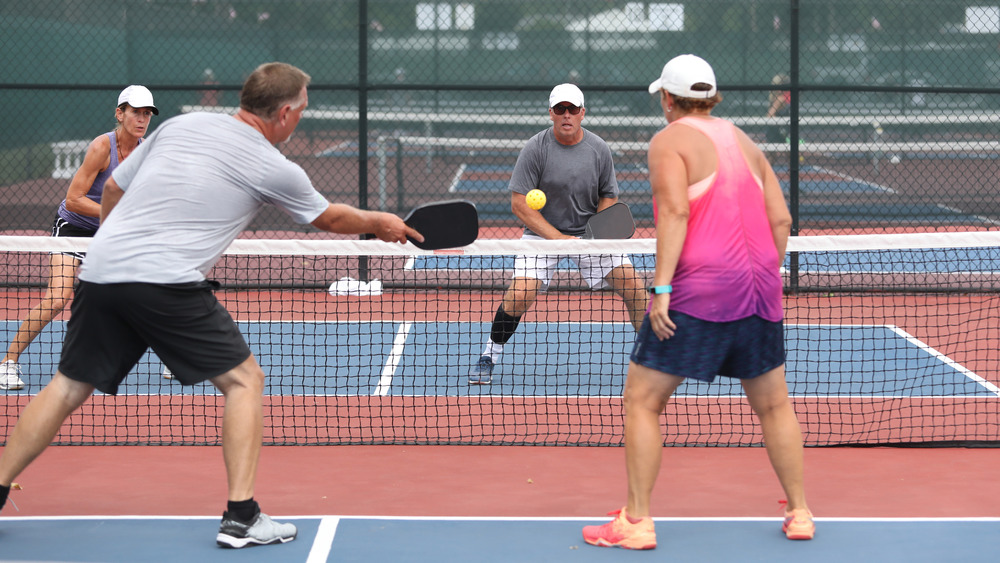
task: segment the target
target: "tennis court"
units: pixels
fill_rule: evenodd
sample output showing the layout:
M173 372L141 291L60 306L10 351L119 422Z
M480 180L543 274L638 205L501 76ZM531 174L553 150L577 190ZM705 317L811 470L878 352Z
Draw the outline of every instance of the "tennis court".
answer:
M205 384L186 389L163 377L160 359L148 353L118 396L97 395L69 420L54 445L23 473L0 519L0 561L530 561L621 561L635 558L678 561L993 561L1000 538L1000 315L1000 238L979 242L971 231L998 231L1000 160L1000 8L950 2L629 2L195 1L187 2L43 0L4 3L0 20L6 55L0 139L2 234L30 234L41 244L0 241L0 332L8 339L44 290L52 246L47 228L93 135L110 127L109 100L126 83L150 84L165 119L189 111L233 112L245 74L264 60L291 60L314 77L296 135L279 146L330 200L401 214L429 200L463 198L480 206L483 244L455 254L397 253L372 241L331 240L273 207L260 212L234 247L211 276L224 285L217 295L238 322L268 373L263 448L255 496L269 515L298 524L300 536L290 544L229 552L213 543L227 488L219 442L223 399ZM577 82L587 94L586 127L612 143L622 196L640 222L637 239L653 235L645 146L666 120L645 89L665 54L681 50L705 56L716 68L725 99L716 112L746 130L774 163L799 236L966 231L950 244L924 237L793 241L784 274L789 383L806 441L806 486L819 531L812 542L788 542L780 531L782 493L761 444L760 430L738 387L727 381L684 385L662 417L667 446L653 498L660 545L652 554L594 548L581 542L580 526L604 522L625 497L622 390L632 332L620 298L587 289L567 263L521 325L489 386L468 386L466 371L480 353L517 253L521 226L510 211L509 175L519 148L530 136L550 126L544 93L560 82ZM0 391L0 424L8 429L57 367L68 309L24 355L26 390ZM648 282L651 245L636 239L615 250L631 255ZM368 293L327 291L339 281L381 284ZM787 115L768 118L771 95L788 92ZM24 107L73 108L68 112L24 112ZM582 253L612 250L576 240Z

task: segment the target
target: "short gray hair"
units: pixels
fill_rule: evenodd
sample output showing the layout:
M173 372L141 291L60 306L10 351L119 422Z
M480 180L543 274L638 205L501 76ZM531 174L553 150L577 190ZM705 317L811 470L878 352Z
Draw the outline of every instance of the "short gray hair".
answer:
M301 98L302 87L307 87L311 80L310 76L300 69L290 64L278 62L272 62L259 65L245 81L240 94L240 108L256 115L264 119L271 119L279 108L286 104L297 106L304 102Z

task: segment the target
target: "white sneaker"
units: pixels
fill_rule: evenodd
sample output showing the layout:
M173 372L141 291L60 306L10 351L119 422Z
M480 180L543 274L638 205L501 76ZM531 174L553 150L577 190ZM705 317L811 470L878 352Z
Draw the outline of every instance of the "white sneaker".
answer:
M288 523L281 523L275 522L266 514L258 513L253 522L248 524L237 521L225 511L217 538L217 544L222 547L233 548L241 548L251 545L264 545L280 543L286 543L295 539L297 535L297 530L295 525Z
M162 377L166 379L174 379L174 376L171 370L165 365L164 365L162 373Z
M19 364L11 360L0 363L0 390L18 390L23 389L25 384L20 378L21 372Z

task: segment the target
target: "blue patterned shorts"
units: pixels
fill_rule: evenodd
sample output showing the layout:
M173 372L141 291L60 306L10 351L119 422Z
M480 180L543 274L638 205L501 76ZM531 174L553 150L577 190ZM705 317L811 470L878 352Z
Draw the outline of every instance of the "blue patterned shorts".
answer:
M682 313L670 311L669 316L677 326L675 333L670 339L660 341L651 328L647 314L637 336L630 359L639 365L676 376L711 382L717 375L745 379L757 377L782 365L785 361L782 321L773 322L754 316L730 322L715 322L705 321Z

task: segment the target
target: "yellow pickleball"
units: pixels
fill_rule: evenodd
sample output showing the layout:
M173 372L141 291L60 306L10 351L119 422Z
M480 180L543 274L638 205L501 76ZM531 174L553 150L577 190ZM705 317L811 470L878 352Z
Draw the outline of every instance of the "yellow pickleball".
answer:
M538 189L531 189L526 195L526 201L529 207L534 210L540 210L546 203L546 197L544 192Z

